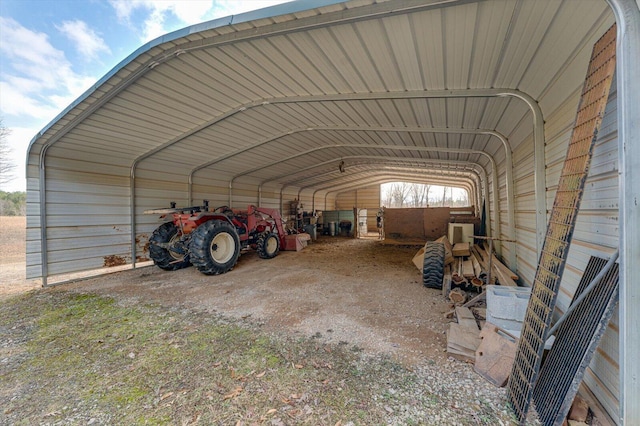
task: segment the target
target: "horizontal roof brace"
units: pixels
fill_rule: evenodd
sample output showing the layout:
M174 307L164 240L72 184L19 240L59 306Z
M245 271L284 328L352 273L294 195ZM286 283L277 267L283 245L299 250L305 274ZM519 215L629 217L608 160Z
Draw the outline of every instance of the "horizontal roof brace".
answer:
M427 170L416 170L415 168L398 166L383 166L368 170L362 170L350 171L348 177L352 177L367 173L374 174L380 171L390 170L393 171L399 171L412 172L421 176L426 174ZM314 189L318 191L330 189L334 186L341 185L343 181L336 182L336 179L328 179L317 183L318 187L314 186L310 186L300 187L298 190L298 197L299 199L302 192L308 189ZM282 186L284 187L290 186L293 184L289 183ZM325 186L327 183L331 183L331 185Z
M298 133L317 131L335 131L354 132L358 131L369 132L382 132L389 133L393 132L424 133L469 134L477 134L493 136L497 138L503 145L507 157L511 157L511 149L506 137L500 133L494 130L486 129L445 128L410 127L388 126L306 126L289 129L264 139L253 144L222 156L193 168L189 176L189 180L198 171L216 164L228 159L291 135Z
M459 178L455 179L443 178L440 175L440 179L431 175L417 175L410 173L409 174L398 171L399 172L384 173L379 173L376 175L368 177L374 179L372 183L376 183L382 180L383 181L392 182L401 179L405 180L410 179L416 182L424 183L425 182L433 182L441 186L450 187L462 187L468 191L476 186L471 178ZM345 183L338 188L325 191L325 195L336 192L341 193L357 189L362 185L361 181L356 183ZM313 191L313 197L315 198L316 194L322 191Z
M393 173L389 174L381 174L379 178L371 180L371 176L366 180L372 184L388 181L387 182L399 179L408 179L406 178L417 179L424 178L430 181L436 181L431 175L420 175L410 174ZM443 186L452 186L451 183L462 185L471 183L473 190L469 191L476 196L476 203L480 204L480 195L478 189L478 182L474 179L459 177L452 179L448 178L440 183ZM354 183L346 183L337 187L332 188L325 192L325 207L326 205L326 199L329 194L335 192L344 192L356 189L362 186L363 182L358 182ZM313 192L312 198L315 203L316 194L321 191L319 190ZM473 175L478 179L479 177L475 174ZM478 209L482 207L479 205Z
M377 185L397 181L397 179L402 179L403 181L410 182L421 183L426 182L445 187L456 187L464 189L467 193L470 202L478 203L478 196L475 192L475 183L471 180L464 182L460 180L450 180L446 178L437 178L426 176L423 177L427 180L423 181L409 177L391 175L391 177L381 176L377 178L371 183ZM351 186L349 187L338 190L327 191L325 194L325 210L326 208L326 198L331 193L336 193L336 196L346 193L358 190L359 186ZM313 202L315 208L315 194ZM478 209L481 207L476 204L476 208Z

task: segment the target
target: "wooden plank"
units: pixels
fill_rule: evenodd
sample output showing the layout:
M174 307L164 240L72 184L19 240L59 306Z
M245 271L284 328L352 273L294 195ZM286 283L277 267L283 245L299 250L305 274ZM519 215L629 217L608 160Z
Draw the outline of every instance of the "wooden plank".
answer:
M470 258L473 266L474 274L476 277L480 278L482 274L482 269L479 262L478 261L474 252L472 250Z
M470 256L470 243L466 242L462 242L460 243L456 243L453 247L453 248L452 252L455 257Z
M479 330L473 331L468 328L456 323L450 323L447 335L447 353L465 361L475 362L476 351L481 342L479 335Z
M468 259L463 261L463 276L468 279L472 279L475 275L473 264L471 260L469 259Z
M477 348L474 369L476 372L488 381L498 387L504 387L507 383L514 361L517 348L517 340L510 335L505 333L498 327L490 323L485 323L480 335L481 342Z
M495 263L497 267L501 270L502 273L509 277L513 280L518 280L519 278L517 274L516 274L512 271L497 258L494 253L492 257L492 265Z
M514 281L498 267L492 264L492 278L496 277L501 286L506 286L517 287L517 283Z
M442 292L444 297L448 299L451 288L452 275L451 274L451 268L448 264L444 269L443 280Z
M478 331L477 323L475 317L469 308L465 307L456 307L455 310L457 319L459 324L464 327L470 329L470 331Z
M454 262L455 258L453 257L452 250L453 248L451 244L446 236L443 236L434 241L439 242L444 244L445 250L445 265L448 265Z

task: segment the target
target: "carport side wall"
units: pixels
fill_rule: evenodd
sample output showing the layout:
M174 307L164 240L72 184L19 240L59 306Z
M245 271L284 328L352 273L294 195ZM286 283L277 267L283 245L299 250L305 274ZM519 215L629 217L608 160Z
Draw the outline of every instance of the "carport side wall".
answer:
M46 176L46 218L48 263L47 274L51 276L131 263L130 190L129 167L122 158L107 155L87 145L82 151L65 149L64 142L48 149L44 172ZM38 167L30 165L28 169L27 192L27 222L26 273L27 279L42 278L42 244L40 230L40 184ZM31 159L29 164L37 164L37 160ZM32 152L31 157L38 157Z
M614 80L604 117L595 145L591 164L562 280L557 302L556 319L566 310L578 285L590 256L609 258L618 246L619 233L618 212L618 157L616 84ZM532 151L528 138L514 153L514 172L516 183L516 201L518 274L527 285L531 285L535 275L536 261L534 218ZM618 418L619 394L619 370L618 313L617 308L592 361L590 368L586 371L584 381L613 420ZM552 208L556 190L574 123L581 92L581 84L551 113L546 116L545 130L546 140L546 158L547 213Z
M369 232L376 233L376 215L381 205L380 196L380 185L374 185L369 187L359 189L338 194L336 198L335 209L342 210L351 209L355 207L359 210L363 209L367 209L367 228Z

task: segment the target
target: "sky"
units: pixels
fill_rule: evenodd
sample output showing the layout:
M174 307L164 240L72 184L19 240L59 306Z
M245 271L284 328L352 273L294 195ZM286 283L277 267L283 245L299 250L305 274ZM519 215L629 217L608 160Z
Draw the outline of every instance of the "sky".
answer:
M26 190L25 165L28 146L33 137L85 91L124 59L145 43L165 34L194 24L287 2L288 0L0 0L0 118L4 127L10 131L7 142L11 150L11 159L15 167L15 179L1 186L0 190L9 192Z

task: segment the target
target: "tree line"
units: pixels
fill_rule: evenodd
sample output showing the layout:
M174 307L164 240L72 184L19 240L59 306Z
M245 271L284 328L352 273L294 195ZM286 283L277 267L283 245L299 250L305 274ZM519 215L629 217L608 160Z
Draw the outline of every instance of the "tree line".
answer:
M0 216L26 216L26 192L8 192L0 191Z

